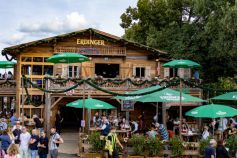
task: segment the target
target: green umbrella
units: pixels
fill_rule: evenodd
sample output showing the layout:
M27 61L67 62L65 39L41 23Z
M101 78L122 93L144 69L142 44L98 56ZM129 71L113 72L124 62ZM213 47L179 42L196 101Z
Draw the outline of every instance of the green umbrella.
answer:
M106 102L95 99L89 98L87 99L85 99L85 108L90 109L114 109L115 107L110 104ZM66 104L66 106L70 107L79 108L83 108L83 100L79 99L80 100L77 100L73 102Z
M90 61L88 60L90 59L85 56L78 53L69 53L66 52L62 53L52 56L46 60L48 61L46 62L57 63L67 63L65 64L74 63L83 63L81 62Z
M134 101L145 102L179 102L180 100L180 92L175 90L169 89L171 88L167 88L160 91L154 93L139 97L135 99L134 100ZM182 93L182 102L204 102L206 101L199 98L195 97L194 97L190 95Z
M195 108L187 112L186 113L187 116L190 116L200 118L217 118L232 117L237 115L237 109L228 106L217 104L208 104L210 105L206 105Z
M174 68L197 68L201 67L200 64L197 63L193 61L189 60L175 60L171 61L167 63L164 64L163 67ZM180 80L180 98L179 103L180 101L180 106L179 110L180 120L182 120L182 98L181 100L182 96L182 80ZM180 125L180 129L181 131L181 123ZM180 131L180 136L181 136L181 132Z
M230 92L228 93L227 93L217 96L211 99L218 100L230 100L237 101L237 92Z
M151 91L161 88L161 86L157 85L158 86L154 86L147 88L146 88L132 92L126 94L137 94L136 96L117 96L114 98L122 100L127 100L143 102L179 102L180 100L180 92L169 88L164 89L160 91L155 92L150 94L144 95L143 96L139 95L140 94ZM190 95L182 93L182 101L185 102L204 102L206 101L199 98L195 97L194 97Z
M5 61L0 61L0 68L5 68L3 69L10 68L14 68L14 66L16 63L17 62Z
M189 60L174 60L169 62L168 62L163 65L163 67L178 68L197 68L201 67L200 64L197 63L193 61Z
M148 92L161 88L161 86L157 85L155 86L154 86L146 88L131 92L128 93L128 92L125 94L135 94L138 96L124 96L126 97L122 96L118 96L114 97L117 99L124 100L132 100L142 97L138 95L144 93Z

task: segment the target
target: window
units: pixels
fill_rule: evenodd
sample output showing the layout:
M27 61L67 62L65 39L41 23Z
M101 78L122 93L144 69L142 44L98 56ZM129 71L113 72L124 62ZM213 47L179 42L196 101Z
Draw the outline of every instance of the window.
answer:
M44 75L47 75L45 74L49 75L53 75L53 66L47 65L45 65L44 68Z
M120 65L118 64L95 64L95 73L97 76L101 76L105 78L114 78L119 77L120 67Z
M32 62L32 57L22 57L21 60L23 62Z
M44 62L47 62L48 57L44 57Z
M135 72L135 77L140 77L138 78L145 77L145 67L136 67Z
M43 88L43 80L39 79L32 79L32 82L37 85L41 88Z
M80 75L79 66L69 66L68 69L68 77L74 78L78 78Z
M22 71L21 69L22 73L21 71L22 75L31 75L31 65L22 65Z
M33 57L33 62L43 62L43 58L41 57Z
M33 116L34 115L36 114L40 119L41 117L41 108L34 108L30 111L32 111L31 114L31 119Z
M42 65L33 65L32 74L33 75L42 75Z
M170 68L169 73L169 77L177 77L178 75L178 69L176 68Z
M43 104L42 103L43 96L41 95L32 95L32 102L37 105Z

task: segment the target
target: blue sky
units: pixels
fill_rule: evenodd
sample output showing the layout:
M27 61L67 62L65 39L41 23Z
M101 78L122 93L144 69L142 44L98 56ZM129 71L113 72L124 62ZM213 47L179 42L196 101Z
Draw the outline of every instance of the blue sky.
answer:
M1 21L0 30L0 51L5 47L33 40L35 40L59 34L73 31L91 27L113 34L119 36L123 36L124 30L119 26L120 22L120 16L125 10L129 6L136 6L137 0L9 0L1 0L0 11L0 17Z

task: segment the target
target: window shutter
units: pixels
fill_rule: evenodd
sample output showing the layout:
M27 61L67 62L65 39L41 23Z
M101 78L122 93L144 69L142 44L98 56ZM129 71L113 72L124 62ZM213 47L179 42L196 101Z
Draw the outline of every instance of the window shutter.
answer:
M133 66L133 76L136 77L136 66Z
M145 69L145 76L146 78L150 78L151 76L150 72L151 70L151 66L146 66Z
M67 77L69 72L68 71L68 66L63 66L62 71L62 77Z
M170 74L170 69L168 68L164 68L164 77L171 77L169 76Z

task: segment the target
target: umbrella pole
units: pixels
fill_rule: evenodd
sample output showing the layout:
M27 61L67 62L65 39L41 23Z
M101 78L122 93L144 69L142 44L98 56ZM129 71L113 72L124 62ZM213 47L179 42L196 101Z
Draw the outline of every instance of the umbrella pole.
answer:
M179 123L179 133L181 139L181 135L182 121L182 82L180 77L180 96L179 109L180 125Z
M156 123L158 123L158 114L159 112L158 109L159 111L158 107L158 103L157 101L156 108Z
M82 117L83 115L82 120L84 122L84 126L82 128L84 133L85 125L85 80L83 83L83 112Z

